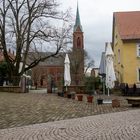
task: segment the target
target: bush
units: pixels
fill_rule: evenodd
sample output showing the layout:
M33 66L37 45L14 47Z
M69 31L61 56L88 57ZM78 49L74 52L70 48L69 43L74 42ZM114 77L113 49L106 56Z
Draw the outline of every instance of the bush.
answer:
M95 86L95 78L93 77L85 77L85 89L86 93L92 95L90 94L94 94Z

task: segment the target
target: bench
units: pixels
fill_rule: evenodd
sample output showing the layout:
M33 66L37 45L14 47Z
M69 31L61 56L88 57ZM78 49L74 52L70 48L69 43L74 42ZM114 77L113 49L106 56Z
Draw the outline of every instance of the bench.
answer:
M131 97L126 99L128 102L128 104L132 104L132 106L140 106L140 97Z

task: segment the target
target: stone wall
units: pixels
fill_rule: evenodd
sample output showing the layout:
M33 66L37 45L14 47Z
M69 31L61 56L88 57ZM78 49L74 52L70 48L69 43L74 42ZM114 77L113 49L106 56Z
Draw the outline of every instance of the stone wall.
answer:
M0 92L11 92L18 93L22 93L22 90L20 86L0 86Z

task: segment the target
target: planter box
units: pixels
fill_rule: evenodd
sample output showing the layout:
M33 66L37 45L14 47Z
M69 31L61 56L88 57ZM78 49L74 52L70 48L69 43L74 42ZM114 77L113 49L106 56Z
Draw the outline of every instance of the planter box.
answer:
M103 104L103 99L97 99L97 104L99 105Z
M127 98L128 104L132 104L132 106L137 107L135 106L140 106L140 97L129 97L131 98Z
M57 96L61 96L61 92L56 93L59 95Z
M120 107L120 103L118 99L113 99L112 102L112 107Z
M0 91L3 92L8 92L19 93L23 93L22 90L23 89L19 86L0 86ZM28 91L29 90L25 91L28 92Z
M77 95L77 97L78 101L82 101L83 99L83 95Z
M93 101L93 96L87 96L87 102L92 103Z
M71 98L71 94L67 94L67 98L71 99L69 98Z
M110 99L104 99L103 102L103 104L112 104L112 100Z

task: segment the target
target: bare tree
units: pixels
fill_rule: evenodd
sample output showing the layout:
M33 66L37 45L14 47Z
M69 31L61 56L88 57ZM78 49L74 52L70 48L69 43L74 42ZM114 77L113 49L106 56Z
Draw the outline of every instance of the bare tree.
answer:
M72 80L73 84L80 85L80 84L82 85L83 78L84 74L84 50L82 49L77 48L73 48L73 51L71 53L71 61L72 59L71 64L71 70Z
M71 72L74 84L78 85L79 84L83 84L84 81L83 80L84 76L88 70L88 69L93 67L94 65L94 60L91 59L86 51L82 49L78 49L76 47L73 51L72 53L71 51Z
M69 34L72 28L71 24L69 24L69 20L70 14L69 10L64 13L57 10L59 5L56 0L0 0L0 41L4 56L9 68L9 78L12 77L19 77L26 71L34 67L40 62L50 57L53 57L58 54L61 49L65 44L66 43L66 39L64 38L67 38L67 43L71 37L70 38ZM33 51L38 52L41 50L47 51L49 49L54 51L49 55L45 56L37 55L39 56L34 59L26 66L27 62L27 59L29 55L29 52ZM16 53L14 58L13 58L8 55L8 51L9 47L14 49ZM64 23L66 24L62 24L62 21L66 22ZM22 61L22 66L21 64Z
M85 50L84 55L84 62L85 60L84 67L85 67L84 74L86 74L89 69L94 67L95 62L94 62L93 58L92 60L91 58Z

